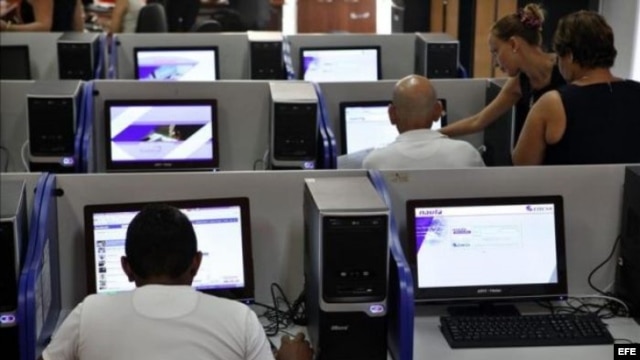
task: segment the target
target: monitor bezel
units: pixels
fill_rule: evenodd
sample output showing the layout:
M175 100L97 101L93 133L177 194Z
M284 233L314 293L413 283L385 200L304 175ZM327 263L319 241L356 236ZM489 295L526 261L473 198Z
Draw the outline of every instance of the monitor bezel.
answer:
M194 288L204 293L249 303L253 301L255 297L251 226L250 207L249 197L231 197L229 198L220 198L179 200L127 203L94 204L84 205L84 218L86 273L87 294L93 294L97 293L96 279L97 275L94 254L94 232L93 215L99 213L135 211L140 211L144 206L152 204L165 204L180 208L229 207L240 206L244 277L244 287L240 288L220 289L202 289Z
M30 57L30 51L28 45L4 45L4 44L0 46L0 50L6 54L7 50L13 51L17 50L21 51L20 55L22 55L22 64L26 64L26 78L1 78L1 80L32 80L32 75Z
M214 63L215 80L210 80L205 79L199 80L189 80L192 81L215 81L220 80L220 67L218 46L168 46L158 47L154 46L150 47L142 47L133 47L134 69L134 79L140 81L172 81L170 80L140 80L139 75L139 64L138 53L143 52L153 52L176 51L213 51L214 55ZM177 81L184 81L182 80L174 80Z
M566 248L565 239L563 208L563 198L559 195L539 196L488 197L466 198L424 199L412 199L406 201L407 243L407 258L414 277L414 286L415 302L424 303L483 302L505 302L560 299L566 299L568 295ZM420 288L418 284L417 271L417 257L415 223L415 209L423 207L470 206L492 205L545 204L554 203L554 221L556 236L556 258L558 283L498 285L487 284L480 286L443 287L435 288ZM479 295L477 291L488 288L494 291ZM496 290L500 290L500 295L495 295Z
M139 100L104 100L105 138L104 136L105 146L106 172L152 172L175 171L212 171L219 167L220 158L219 149L218 130L217 103L217 99L161 99ZM179 161L173 160L141 161L137 160L133 161L115 161L112 159L111 132L111 116L110 109L117 106L208 106L211 108L212 128L212 147L213 155L211 159L201 160L183 160Z
M344 155L348 154L347 149L348 142L347 139L347 123L346 112L347 108L354 107L387 107L393 102L390 100L374 100L372 101L348 101L339 103L340 119L340 155ZM390 122L389 126L393 126Z
M380 45L360 45L358 46L301 46L299 49L299 74L298 78L301 80L304 80L305 73L304 68L304 55L305 51L330 51L353 50L376 50L377 72L377 80L357 80L360 81L377 81L382 80L382 63L381 54L382 50ZM344 81L356 81L354 80L341 80Z

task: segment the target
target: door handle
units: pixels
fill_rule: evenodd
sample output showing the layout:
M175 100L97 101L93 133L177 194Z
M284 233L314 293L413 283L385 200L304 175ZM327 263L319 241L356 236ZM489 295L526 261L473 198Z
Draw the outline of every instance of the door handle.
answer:
M371 14L369 11L361 13L350 12L349 16L351 20L364 20L370 18Z

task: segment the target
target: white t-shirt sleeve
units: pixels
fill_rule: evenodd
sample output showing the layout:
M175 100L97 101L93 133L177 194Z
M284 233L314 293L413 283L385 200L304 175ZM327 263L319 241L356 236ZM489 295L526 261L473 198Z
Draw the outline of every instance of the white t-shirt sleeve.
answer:
M79 335L79 331L81 319L82 307L82 303L80 303L66 318L58 329L54 334L51 341L43 352L42 356L44 360L76 360L78 356Z
M246 360L275 360L263 328L256 315L252 310L247 310L245 318Z

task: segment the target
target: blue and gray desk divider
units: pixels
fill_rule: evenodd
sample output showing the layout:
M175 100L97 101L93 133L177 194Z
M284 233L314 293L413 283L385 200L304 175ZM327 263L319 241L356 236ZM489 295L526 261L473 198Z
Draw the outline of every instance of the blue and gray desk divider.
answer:
M337 169L337 157L336 142L334 134L329 125L328 113L326 107L323 95L319 84L314 82L313 85L317 95L320 118L319 128L321 144L324 153L322 158L323 162L322 166L318 168L329 169Z
M117 45L118 39L116 34L113 34L110 40L107 45L108 50L107 55L109 59L106 77L108 79L116 79L117 75L116 71L118 62L117 59L118 58L117 53Z
M87 173L89 169L88 162L90 154L91 143L90 143L93 126L94 117L93 113L94 105L94 81L84 83L82 98L82 104L80 114L79 123L76 136L77 172L82 173Z
M57 206L56 176L44 173L38 182L32 211L27 252L19 281L18 316L20 347L20 360L35 360L40 356L56 327L61 308L58 249Z
M105 77L104 68L105 68L106 58L108 51L105 55L106 46L108 46L107 39L108 39L106 33L102 33L99 37L99 45L97 62L94 77L94 79L100 79Z
M390 209L390 249L391 253L389 274L388 295L389 334L388 341L389 351L395 360L413 360L414 316L414 286L412 273L405 256L398 235L397 223L393 213ZM388 207L392 209L391 199L386 187L384 179L380 172L376 170L370 170L368 174L371 182Z

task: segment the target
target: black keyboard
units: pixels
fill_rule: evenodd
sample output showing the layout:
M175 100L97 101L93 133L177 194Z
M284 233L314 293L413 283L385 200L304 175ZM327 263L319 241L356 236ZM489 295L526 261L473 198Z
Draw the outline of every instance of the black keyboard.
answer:
M470 317L456 316L441 317L441 330L451 348L511 347L524 346L593 345L598 344L613 344L613 339L606 326L598 317L592 314L586 315L546 315L486 316L474 316Z

